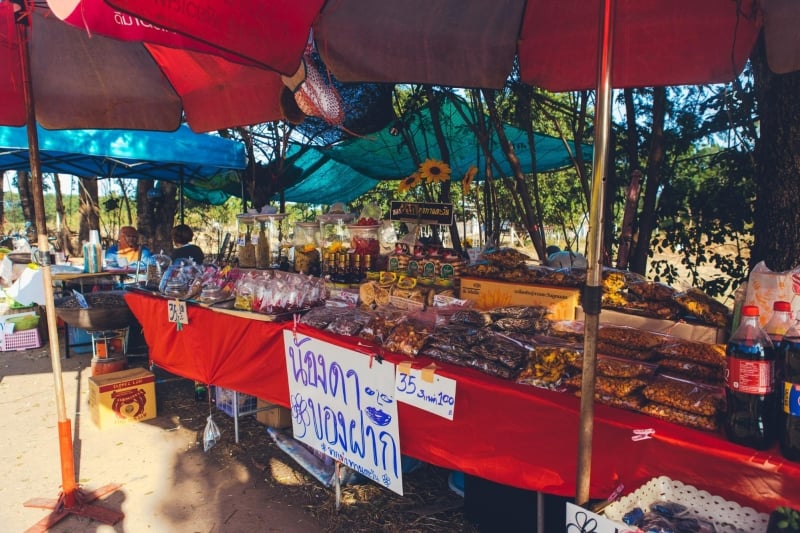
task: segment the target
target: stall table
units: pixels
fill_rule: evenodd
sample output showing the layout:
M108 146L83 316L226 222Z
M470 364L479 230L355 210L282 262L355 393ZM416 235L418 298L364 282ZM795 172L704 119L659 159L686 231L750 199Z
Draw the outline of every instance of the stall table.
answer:
M580 400L571 394L551 391L494 378L475 370L437 362L437 372L458 382L454 418L450 421L400 402L399 407L400 435L402 453L425 462L484 478L501 484L563 496L575 496ZM776 448L761 453L729 442L720 434L696 430L636 413L599 404L595 405L592 471L590 493L592 498L607 498L621 482L629 492L658 476L666 476L764 513L782 504L800 508L800 464L784 460ZM202 306L188 304L188 324L179 329L167 320L167 299L138 293L125 295L130 308L142 326L152 362L166 370L184 377L245 393L290 408L283 331L295 327L299 332L370 356L363 342L291 322L269 322L217 312ZM654 438L632 441L634 429L654 428ZM427 367L432 361L421 357L413 362L415 368ZM408 358L394 354L382 355L395 364Z

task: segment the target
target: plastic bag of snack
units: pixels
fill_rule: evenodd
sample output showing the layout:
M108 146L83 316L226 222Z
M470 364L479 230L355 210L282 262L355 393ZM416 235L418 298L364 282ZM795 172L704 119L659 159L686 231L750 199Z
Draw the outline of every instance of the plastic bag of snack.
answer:
M382 346L389 351L406 355L410 357L416 357L428 339L431 333L431 328L414 321L408 320L397 325Z
M219 440L221 436L220 430L218 428L211 415L207 416L207 422L204 430L203 439L204 452L208 452Z

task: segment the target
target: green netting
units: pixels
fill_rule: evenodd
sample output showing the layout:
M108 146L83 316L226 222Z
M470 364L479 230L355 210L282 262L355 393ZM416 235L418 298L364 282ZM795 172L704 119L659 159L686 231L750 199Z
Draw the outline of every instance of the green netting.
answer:
M415 160L404 139L393 124L376 133L340 142L328 148L316 147L303 153L297 146L290 150L287 158L292 165L302 170L298 182L285 190L285 200L293 202L329 204L339 201L347 202L372 189L380 180L405 178L416 170ZM443 130L449 147L453 181L460 181L470 166L475 164L481 172L485 165L485 157L467 121L474 122L469 116L472 112L463 101L446 100L440 112ZM570 150L574 154L574 143L568 142L569 151L560 138L535 133L536 169L540 172L556 170L571 166ZM405 127L419 157L442 159L436 142L428 109L423 109L404 119ZM531 173L533 169L526 132L506 124L504 130L515 151L524 172ZM492 133L489 144L497 166L493 170L495 176L508 176L513 173L499 144L496 134ZM592 145L584 145L583 154L587 161L591 161Z

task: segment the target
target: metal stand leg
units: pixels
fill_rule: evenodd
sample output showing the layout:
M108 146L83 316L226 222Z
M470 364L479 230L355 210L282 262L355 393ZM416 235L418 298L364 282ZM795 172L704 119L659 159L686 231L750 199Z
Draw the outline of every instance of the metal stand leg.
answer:
M234 390L233 393L233 413L235 433L235 443L239 444L239 403L238 398L239 392Z

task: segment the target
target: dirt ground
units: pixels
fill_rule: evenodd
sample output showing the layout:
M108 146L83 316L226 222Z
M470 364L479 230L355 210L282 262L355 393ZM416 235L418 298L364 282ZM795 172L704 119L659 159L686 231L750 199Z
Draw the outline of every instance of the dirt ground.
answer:
M74 354L61 360L67 416L71 421L76 479L86 492L114 483L122 486L96 503L124 513L124 519L111 527L81 516L69 515L50 530L58 532L256 532L474 532L478 529L464 517L464 500L447 487L447 471L426 464L404 476L404 497L372 484L344 486L338 511L334 491L322 486L277 446L253 415L240 418L240 440L235 443L233 419L209 403L195 402L192 382L156 369L157 418L148 421L100 430L90 420L87 397L92 354ZM0 486L0 530L9 532L24 531L49 514L47 510L23 505L33 498L57 498L61 484L56 399L49 348L0 353L0 464L4 464L4 481ZM221 441L208 452L203 452L202 435L210 411L222 434ZM129 358L130 366L147 366L146 353Z

